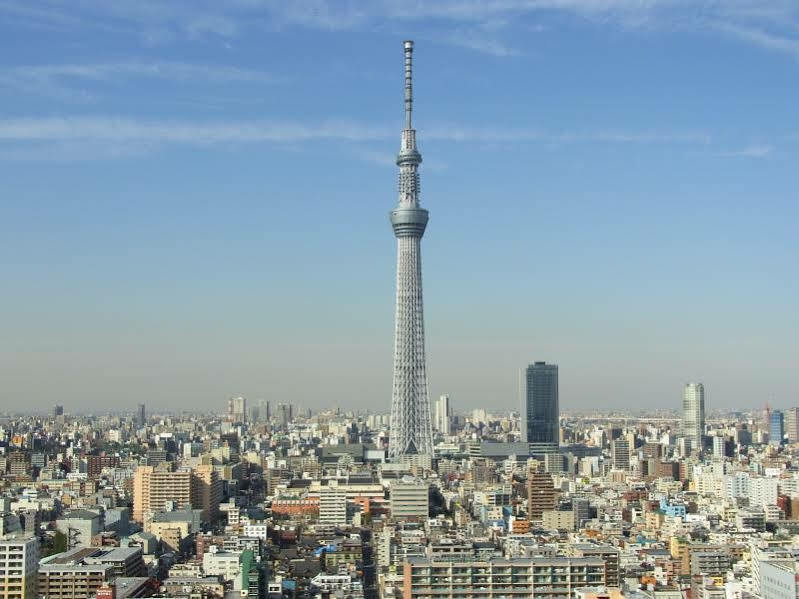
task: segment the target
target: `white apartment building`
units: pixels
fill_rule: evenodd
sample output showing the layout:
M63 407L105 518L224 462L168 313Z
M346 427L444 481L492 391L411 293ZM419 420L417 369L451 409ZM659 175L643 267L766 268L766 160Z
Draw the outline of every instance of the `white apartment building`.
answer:
M320 499L319 504L319 520L320 524L336 525L346 525L347 521L347 495L346 490L337 486L334 481L330 481L328 486L321 488L319 494Z
M427 519L429 511L429 485L423 482L406 477L399 481L393 482L390 487L390 503L391 517L397 519L416 518L423 519Z

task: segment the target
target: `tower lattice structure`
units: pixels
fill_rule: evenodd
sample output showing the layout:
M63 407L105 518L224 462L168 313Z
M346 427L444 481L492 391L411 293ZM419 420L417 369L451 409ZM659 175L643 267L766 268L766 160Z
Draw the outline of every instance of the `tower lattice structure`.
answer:
M416 132L412 126L412 63L413 41L404 41L405 69L405 127L402 133L401 148L396 161L399 168L399 195L397 207L390 213L390 219L397 242L396 297L393 380L389 448L389 456L395 459L406 455L432 455L432 425L427 383L426 366L420 243L428 221L428 212L419 205L419 179L418 168L423 159L416 146Z

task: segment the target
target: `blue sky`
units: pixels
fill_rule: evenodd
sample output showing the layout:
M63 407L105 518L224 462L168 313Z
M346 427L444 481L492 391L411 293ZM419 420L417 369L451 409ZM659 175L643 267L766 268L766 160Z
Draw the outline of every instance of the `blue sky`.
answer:
M796 166L799 155L799 5L793 0L552 0L331 2L84 0L28 2L1 0L0 5L0 263L3 342L0 346L0 406L42 409L59 402L71 409L126 409L138 402L173 408L219 408L232 393L315 408L330 406L389 409L395 244L386 215L396 201L395 157L402 125L402 39L415 39L415 118L422 155L422 202L432 215L423 246L430 394L450 393L455 409L516 406L517 370L535 359L561 364L561 408L677 406L684 381L704 380L710 408L799 404L796 368L798 323Z

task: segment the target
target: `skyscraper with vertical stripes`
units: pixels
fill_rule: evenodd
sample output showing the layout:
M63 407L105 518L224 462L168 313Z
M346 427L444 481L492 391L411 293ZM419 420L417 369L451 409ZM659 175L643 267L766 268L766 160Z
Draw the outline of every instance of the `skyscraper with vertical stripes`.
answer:
M399 203L389 215L397 243L396 295L392 400L389 445L389 458L400 458L404 456L432 454L432 425L427 385L426 368L420 243L428 221L428 212L419 205L419 180L418 167L423 160L416 146L416 132L412 126L412 63L413 41L404 41L405 69L405 127L402 132L401 148L396 161L399 168Z
M701 453L703 448L703 440L705 420L705 391L703 383L687 383L684 388L683 392L682 407L682 437L690 440L691 448L694 453Z

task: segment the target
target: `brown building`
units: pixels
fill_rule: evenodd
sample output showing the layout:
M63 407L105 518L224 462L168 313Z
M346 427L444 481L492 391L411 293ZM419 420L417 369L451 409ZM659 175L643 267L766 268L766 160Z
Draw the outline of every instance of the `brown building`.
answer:
M656 464L654 475L658 478L670 477L678 481L680 472L678 462L665 462L661 461Z
M9 474L12 476L26 476L30 474L31 468L30 462L27 455L23 452L19 451L14 451L9 454L7 462Z
M288 515L292 516L299 515L318 515L319 511L319 497L309 497L301 499L276 499L272 501L271 506L272 515ZM369 513L369 498L367 497L365 503L366 507L363 512ZM353 503L359 503L363 504L356 499Z
M529 472L527 484L528 492L528 517L530 520L541 521L545 511L554 510L556 503L557 495L552 477L549 473L535 472Z
M88 478L95 479L99 478L103 468L110 467L118 467L120 463L120 460L118 456L103 455L86 455L87 467L87 472Z
M202 560L204 554L210 546L214 545L223 546L225 538L224 536L215 536L208 534L197 534L195 538L195 549L196 559Z
M662 448L661 444L652 442L646 442L642 448L642 454L645 459L660 459L662 454Z

